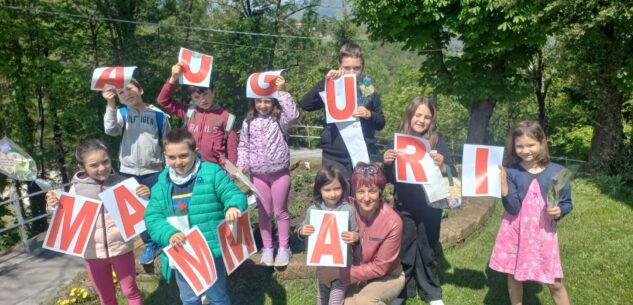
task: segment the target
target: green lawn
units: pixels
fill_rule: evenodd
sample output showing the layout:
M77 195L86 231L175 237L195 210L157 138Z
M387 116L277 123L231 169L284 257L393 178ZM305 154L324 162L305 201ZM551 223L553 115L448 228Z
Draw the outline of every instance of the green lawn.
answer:
M633 197L629 192L622 194L623 187L614 187L613 183L602 180L597 183L579 179L573 186L574 211L559 223L559 239L566 286L573 304L631 304L633 297L633 269L629 266L633 261ZM445 304L508 304L505 275L487 269L487 264L503 211L499 205L490 221L478 233L463 244L446 250L440 260L440 276L444 290ZM281 280L268 268L253 266L236 271L229 281L229 289L233 304L272 304L276 305L295 304L314 304L316 291L314 280ZM178 304L177 288L167 285L156 277L139 279L147 304ZM528 283L525 289L524 304L552 304L547 287L534 283ZM84 276L70 286L74 287L88 285ZM409 300L406 304L427 304L419 299Z

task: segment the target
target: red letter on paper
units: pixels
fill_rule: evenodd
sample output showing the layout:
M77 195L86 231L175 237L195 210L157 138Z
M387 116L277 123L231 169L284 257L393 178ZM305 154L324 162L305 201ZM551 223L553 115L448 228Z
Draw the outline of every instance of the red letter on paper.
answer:
M340 233L337 224L335 215L327 213L323 215L323 219L313 253L310 259L310 263L316 264L320 262L323 255L331 255L333 258L333 264L344 264L343 254L341 251L341 246L339 237ZM325 243L329 236L330 244Z
M146 208L137 198L134 194L133 194L123 185L121 185L113 190L113 191L124 228L125 234L128 236L134 236L136 233L135 229L135 225L139 223L144 221L144 215ZM134 213L130 214L129 205L134 209Z
M264 76L264 82L271 85L267 88L262 88L259 84L259 79L262 73L255 73L248 79L250 80L249 84L254 94L261 96L267 96L273 94L277 89L275 85L275 81L279 77L275 75L268 75L270 74Z
M326 88L326 96L327 108L331 117L336 120L344 120L348 119L352 116L355 109L356 93L356 85L353 76L344 76L339 79L335 80L331 78L327 78L325 82ZM336 86L340 89L344 89L345 103L344 108L340 110L337 106L336 97ZM342 79L344 86L337 86L335 82L339 83Z
M428 179L421 162L426 152L426 147L422 142L410 137L397 136L397 147L395 148L397 152L397 162L396 160L397 167L396 171L398 180L407 180L407 172L406 170L407 164L411 166L415 181L420 182L428 182ZM405 154L409 145L415 147L415 152L412 154Z
M75 197L64 193L60 198L59 206L55 213L44 243L45 248L64 253L79 256L83 256L83 254L93 228L97 216L100 203L93 202L86 200L81 205L81 199ZM74 248L69 251L70 245L75 240ZM79 209L74 218L73 213L74 209ZM57 240L60 234L60 240L58 244Z
M180 246L175 246L166 248L167 252L189 283L196 294L199 295L205 291L214 283L217 278L214 262L211 252L201 232L196 228L189 233L186 237L187 243L193 251L193 255Z
M235 226L235 237L229 221L222 222L218 227L218 235L222 252L222 256L225 263L228 274L230 274L250 256L257 251L253 238L253 234L250 222L249 213L243 213L233 225Z
M212 60L211 56L201 54L199 68L198 72L191 71L191 67L192 51L187 49L182 49L182 56L181 60L186 64L183 67L184 71L183 76L189 81L193 83L199 83L203 82L210 72L211 68Z
M480 147L476 149L475 177L476 187L476 194L488 194L488 161L489 149Z
M99 77L95 85L95 89L104 89L106 85L111 85L117 88L125 88L124 67L106 67L103 71ZM113 78L112 76L113 70L115 74Z

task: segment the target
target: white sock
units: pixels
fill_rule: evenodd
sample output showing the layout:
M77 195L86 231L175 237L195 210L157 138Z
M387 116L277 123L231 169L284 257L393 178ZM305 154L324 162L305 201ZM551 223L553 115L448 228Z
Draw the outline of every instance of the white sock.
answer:
M441 299L439 300L435 300L430 302L429 305L445 305Z

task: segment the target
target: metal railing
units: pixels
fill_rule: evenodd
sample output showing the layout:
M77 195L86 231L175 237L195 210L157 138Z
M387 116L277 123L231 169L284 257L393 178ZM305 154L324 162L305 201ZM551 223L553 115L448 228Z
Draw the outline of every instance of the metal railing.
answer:
M0 234L13 229L18 228L22 245L25 252L31 252L29 245L29 237L27 232L26 225L43 218L47 217L53 213L47 210L47 212L41 215L35 217L29 218L25 218L22 212L22 208L20 204L20 201L31 197L46 193L47 190L40 191L18 197L16 191L17 193L17 189L10 194L10 199L0 202L0 206L8 204L12 204L15 211L15 222L7 227L0 228ZM52 189L60 189L70 185L71 183L61 185L57 185Z

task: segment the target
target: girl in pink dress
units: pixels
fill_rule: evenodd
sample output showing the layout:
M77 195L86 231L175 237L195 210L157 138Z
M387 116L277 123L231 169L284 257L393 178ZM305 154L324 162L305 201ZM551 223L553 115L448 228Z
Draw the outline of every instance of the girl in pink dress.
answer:
M570 304L566 290L562 282L563 274L561 265L557 233L557 222L572 210L571 189L568 181L559 194L560 202L548 204L546 200L550 187L564 168L550 161L545 134L541 126L533 121L521 121L510 131L506 145L507 167L501 167L501 178L502 200L505 211L492 253L489 265L490 269L508 274L508 287L511 304L522 305L523 281L535 281L547 284L555 304Z

